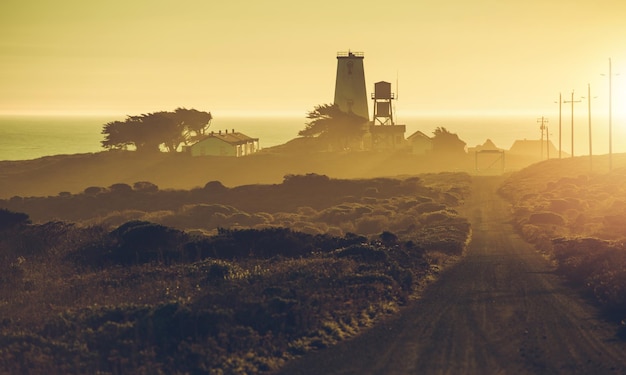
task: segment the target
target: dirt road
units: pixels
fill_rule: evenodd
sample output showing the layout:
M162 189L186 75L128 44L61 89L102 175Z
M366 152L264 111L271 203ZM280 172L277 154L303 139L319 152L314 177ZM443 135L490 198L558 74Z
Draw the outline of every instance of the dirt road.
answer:
M443 274L439 280L428 288L421 299L405 309L398 317L385 322L354 339L325 350L313 353L289 364L283 370L284 374L557 374L626 374L626 344L615 339L615 328L597 318L598 311L584 301L551 272L552 268L532 247L515 234L509 222L510 210L508 204L494 193L501 179L497 177L475 177L473 191L464 209L473 226L473 239L466 257Z

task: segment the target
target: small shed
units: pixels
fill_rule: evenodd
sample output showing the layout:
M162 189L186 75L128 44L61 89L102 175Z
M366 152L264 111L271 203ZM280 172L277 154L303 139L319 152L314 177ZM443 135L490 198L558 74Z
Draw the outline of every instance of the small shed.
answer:
M185 149L193 156L230 156L239 157L249 155L255 153L259 150L259 139L250 137L233 129L231 132L226 131L212 132Z
M420 131L416 131L416 132L410 135L407 139L411 146L412 154L423 155L431 151L433 147L433 143L431 138L424 133Z

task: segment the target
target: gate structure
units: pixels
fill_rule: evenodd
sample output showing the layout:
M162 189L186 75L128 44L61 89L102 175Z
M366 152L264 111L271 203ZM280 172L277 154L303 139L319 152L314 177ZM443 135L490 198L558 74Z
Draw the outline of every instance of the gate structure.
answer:
M482 171L485 172L494 171L498 170L493 167L498 164L500 168L499 170L502 174L505 170L505 152L502 150L481 150L475 152L475 168L476 172Z

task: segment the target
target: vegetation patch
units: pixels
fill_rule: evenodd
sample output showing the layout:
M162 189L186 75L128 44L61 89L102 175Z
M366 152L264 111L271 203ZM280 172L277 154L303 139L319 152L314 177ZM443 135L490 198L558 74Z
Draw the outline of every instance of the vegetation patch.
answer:
M79 221L40 221L8 209L1 212L7 223L0 230L0 316L0 372L15 373L259 373L275 371L294 356L331 345L355 335L406 304L445 260L462 253L470 234L470 226L446 201L462 202L470 178L450 174L440 178L457 181L443 188L430 185L420 178L359 180L335 180L322 176L290 176L280 185L226 188L215 183L206 184L211 191L162 191L144 183L132 187L121 185L87 193L35 199L14 199L12 204L23 204L44 217L63 202L69 207L85 204L100 208L89 216L87 210L81 211ZM443 206L436 220L415 209L420 201L431 201ZM379 220L374 228L359 223L375 212ZM133 219L114 224L113 215ZM347 217L327 213L349 211ZM323 200L312 191L326 191ZM295 192L309 189L312 193L299 195ZM252 192L258 200L248 198Z
M626 171L620 162L612 171L588 172L588 159L577 158L569 160L552 160L531 166L510 176L499 190L513 205L514 224L525 239L533 243L556 263L558 272L564 275L576 285L589 291L612 318L619 322L626 320L626 225Z

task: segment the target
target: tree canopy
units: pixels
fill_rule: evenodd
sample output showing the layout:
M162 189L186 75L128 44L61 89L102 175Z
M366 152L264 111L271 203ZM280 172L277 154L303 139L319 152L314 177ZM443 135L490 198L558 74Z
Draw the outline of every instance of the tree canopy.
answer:
M190 139L204 135L212 119L211 112L204 112L193 109L178 108L173 112L162 111L144 114L137 116L129 116L123 121L115 121L104 124L102 133L106 137L101 143L105 149L127 149L130 145L140 152L158 152L161 146L171 152L175 152L182 143L187 143Z
M14 228L20 226L32 223L28 215L24 213L19 212L15 212L5 209L0 209L0 231Z
M433 142L433 151L438 153L451 154L465 154L465 149L466 143L460 139L456 133L452 133L444 127L437 127L433 133L434 137L432 138Z
M369 120L359 116L351 112L345 112L341 110L337 104L323 104L314 107L313 111L308 112L307 117L308 121L305 128L299 132L299 136L310 137L317 137L325 139L334 145L341 147L345 147L351 142L363 136L366 130L365 125Z

